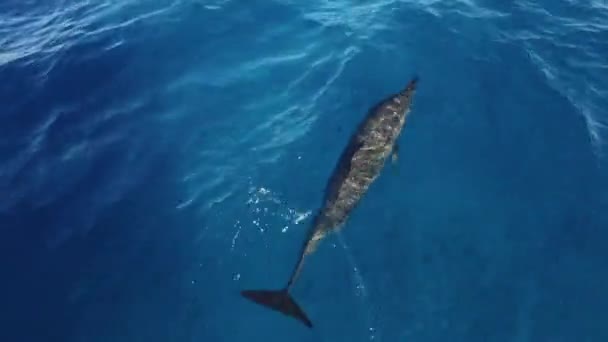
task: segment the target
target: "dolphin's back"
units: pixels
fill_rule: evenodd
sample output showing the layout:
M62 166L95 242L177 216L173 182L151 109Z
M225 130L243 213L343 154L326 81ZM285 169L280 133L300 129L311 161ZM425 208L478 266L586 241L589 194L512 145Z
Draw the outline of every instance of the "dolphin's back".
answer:
M413 80L408 87L409 91L396 94L385 99L374 106L352 136L342 154L327 184L323 208L316 219L316 230L331 230L341 226L377 177L391 153L394 145L402 129L409 108L411 93L416 80Z

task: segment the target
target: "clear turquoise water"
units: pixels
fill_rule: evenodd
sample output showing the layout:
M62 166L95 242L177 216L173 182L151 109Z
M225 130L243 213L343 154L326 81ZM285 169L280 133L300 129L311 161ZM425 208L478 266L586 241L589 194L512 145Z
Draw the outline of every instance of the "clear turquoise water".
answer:
M366 341L607 341L608 289L606 139L608 119L608 8L605 1L307 1L273 1L257 4L232 1L7 1L0 2L0 270L0 340L5 341ZM320 204L325 184L346 141L371 104L402 87L415 74L421 78L411 117L401 137L398 165L388 165L340 234L328 238L307 264L293 294L315 325L314 330L244 300L238 293L243 288L278 288L288 279L312 216Z

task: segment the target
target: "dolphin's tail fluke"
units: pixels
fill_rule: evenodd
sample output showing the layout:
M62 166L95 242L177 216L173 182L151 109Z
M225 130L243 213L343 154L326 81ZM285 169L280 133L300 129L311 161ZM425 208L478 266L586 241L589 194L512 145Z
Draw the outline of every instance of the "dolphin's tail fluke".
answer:
M280 312L288 316L295 318L310 328L312 328L312 324L303 310L298 305L291 296L288 291L288 289L283 289L281 290L245 290L241 292L242 296L256 303L266 307Z

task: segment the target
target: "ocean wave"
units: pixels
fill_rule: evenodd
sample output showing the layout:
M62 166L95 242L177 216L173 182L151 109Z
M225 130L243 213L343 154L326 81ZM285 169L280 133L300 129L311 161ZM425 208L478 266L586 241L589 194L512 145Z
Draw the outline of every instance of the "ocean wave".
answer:
M135 186L157 151L148 150L144 141L149 133L133 128L135 124L143 125L142 115L154 101L146 92L132 93L114 91L134 86L134 71L121 72L128 63L133 44L144 37L140 31L144 26L164 20L174 20L170 15L180 1L151 2L87 1L65 1L6 3L0 4L0 74L4 82L0 87L0 101L7 104L0 113L0 189L3 195L0 199L0 214L17 210L30 212L44 208L56 208L56 213L48 224L48 246L57 246L74 234L85 233L94 226L99 214ZM95 184L86 195L79 189L91 182ZM104 160L113 165L100 167Z
M2 60L3 64L20 61L22 59L33 57L26 62L31 63L36 63L47 54L53 55L70 46L79 42L91 32L90 28L98 18L98 14L111 5L106 2L96 3L86 2L65 2L59 2L54 6L34 6L23 11L18 12L7 10L0 17L0 31L3 38L0 43L4 52Z
M341 76L350 60L356 56L358 49L348 44L330 45L328 41L320 39L324 29L320 27L294 35L293 30L280 27L260 27L255 37L265 48L248 52L238 57L234 56L220 64L213 58L198 67L205 71L197 72L187 71L168 85L166 90L172 94L187 94L190 89L204 87L217 94L216 89L223 89L223 94L211 101L220 111L205 103L210 112L206 119L206 124L193 134L193 138L184 144L184 154L189 156L182 179L186 193L183 200L177 207L182 210L191 206L210 209L229 196L224 190L232 189L233 194L247 187L245 179L239 175L251 172L263 165L276 164L286 152L288 146L304 137L321 115L319 104L337 79ZM288 41L288 44L277 46L272 40ZM251 96L251 88L257 88L257 96ZM219 98L231 98L228 104ZM240 183L235 183L234 179L240 179Z
M384 53L384 57L395 53L401 31L420 20L416 15L426 13L465 41L467 32L480 29L462 24L473 19L489 32L482 38L519 46L549 85L567 98L585 121L588 134L600 156L605 146L608 67L602 58L607 47L603 38L607 30L608 9L602 1L588 1L588 7L562 1L556 6L542 7L531 1L517 1L514 6L494 5L482 1L386 0L364 3L350 1L272 2L264 6L279 7L285 17L268 18L269 23L261 25L250 19L265 10L238 9L235 1L62 1L23 5L18 11L8 4L0 10L0 72L3 76L26 71L26 77L20 75L14 86L0 86L0 96L9 108L0 114L0 152L0 190L10 195L0 198L0 212L7 212L24 202L35 208L49 205L69 195L90 174L97 160L120 145L130 157L118 160L117 183L109 182L96 189L99 203L110 203L127 191L128 185L137 183L126 169L138 166L138 159L147 160L144 127L154 121L153 127L179 127L183 140L176 154L184 157L180 181L183 197L176 207L181 210L194 207L206 214L248 188L246 175L265 165L276 165L290 152L289 147L303 139L327 112L342 105L334 92L363 54ZM91 223L106 204L93 205ZM173 61L154 59L156 52L165 57L180 55ZM98 74L80 79L74 77L86 73L93 68ZM573 16L562 7L579 8ZM241 46L239 53L229 53L232 46ZM238 24L245 28L241 34L234 31ZM81 82L72 89L64 85Z
M344 70L345 65L356 53L356 49L351 48L336 56L323 56L311 64L312 66L287 84L283 93L267 95L241 104L244 112L252 113L250 117L238 122L229 121L230 126L218 131L218 126L209 127L199 135L215 142L214 146L222 146L221 150L204 150L196 153L200 157L191 160L196 166L189 166L183 179L191 190L187 199L177 207L183 208L196 203L197 198L212 187L223 188L227 186L232 178L248 169L253 169L264 163L275 163L285 152L285 147L303 137L319 117L316 107L320 99ZM306 79L320 72L324 73L333 69L331 76L315 91L303 97L297 88L306 84ZM244 63L244 68L250 68L251 63L260 65L261 61ZM212 203L219 203L216 199L204 205L210 210ZM294 62L297 58L289 58L282 61ZM214 165L213 170L207 165ZM281 67L275 64L271 67ZM254 165L251 160L257 160ZM207 180L200 183L200 179ZM218 123L221 127L224 123Z
M500 34L506 41L521 44L533 63L544 76L550 87L567 98L585 122L588 136L596 154L601 159L605 155L608 114L603 110L608 104L603 94L608 91L608 64L600 57L608 48L608 43L602 37L608 33L606 22L608 18L608 11L594 3L593 10L582 4L563 2L546 7L540 7L537 3L522 0L516 3L519 9L518 16L527 17L529 22L537 23L541 26L526 26L510 31L504 31Z
M198 283L183 298L197 310L183 310L179 297L170 310L182 312L195 329L184 329L180 338L206 340L217 329L219 337L231 339L216 308L234 304L205 290L203 280L212 278L220 289L253 275L246 271L265 252L280 264L276 243L285 244L285 257L298 247L321 195L326 178L348 135L373 102L402 85L411 72L421 73L420 92L403 152L414 151L416 168L388 173L375 191L401 186L415 192L369 202L374 217L362 214L353 225L353 239L344 247L359 290L345 295L368 295L378 304L362 306L372 338L391 340L410 334L410 339L432 339L444 334L464 340L491 334L524 341L552 329L528 322L537 305L559 297L543 292L547 275L535 275L539 282L521 282L525 276L517 269L523 302L506 305L509 321L457 312L452 299L474 294L460 304L474 304L478 292L490 289L521 264L507 252L514 247L525 252L520 235L527 223L539 228L529 245L546 244L542 223L559 226L561 205L583 201L582 207L601 216L591 192L601 188L588 168L585 133L599 158L605 153L608 119L607 6L605 0L557 1L542 6L536 1L429 0L329 1L274 0L253 5L231 0L69 0L8 1L0 2L0 211L0 233L8 232L16 221L43 223L22 236L37 238L39 231L48 248L60 248L71 239L114 224L113 232L127 231L116 248L113 236L103 235L103 251L92 249L81 262L68 262L77 272L50 283L65 285L79 276L66 317L84 318L85 324L65 324L74 339L93 340L115 336L158 335L159 330L139 329L157 317L142 315L139 300L130 295L163 278L162 286L150 287L152 296L161 288L171 292ZM377 267L392 262L371 252L360 267L351 260L370 243L357 237L357 225L364 230L375 225L383 229L372 237L389 244L387 257L411 261L411 274L404 278ZM455 224L467 227L483 201L490 208L494 200L500 224L474 231L450 245L427 227ZM446 176L485 194L442 191L432 188ZM390 284L416 288L398 302L379 285ZM547 100L566 123L543 125L552 113L542 113ZM99 325L105 307L125 315ZM179 317L165 324L168 337L175 337L175 327L181 327ZM112 299L100 307L98 288L106 288ZM467 204L462 216L440 205ZM468 259L456 273L443 262ZM407 205L411 211L392 214L386 208ZM503 106L516 110L524 122L513 120ZM402 242L412 238L413 250L404 255ZM398 227L405 221L412 222L405 237ZM50 291L57 299L48 303L61 304L62 291ZM540 203L532 218L525 216L533 203ZM152 303L166 319L165 303ZM565 150L542 141L559 142L564 136ZM126 327L119 323L133 317L143 318ZM278 263L266 276L285 272ZM377 282L361 287L366 273ZM492 331L494 323L513 329ZM567 224L580 227L595 218ZM570 114L585 125L571 125ZM198 277L184 265L195 264ZM441 281L429 281L438 269ZM404 322L411 309L417 318ZM31 271L28 280L41 276ZM123 282L133 285L122 292ZM238 331L247 334L245 322ZM405 311L400 301L411 303Z
M471 0L442 1L440 0L404 0L405 2L422 9L438 17L441 17L455 14L470 19L490 19L501 18L511 16L508 12L503 11L489 7L484 6L477 1Z

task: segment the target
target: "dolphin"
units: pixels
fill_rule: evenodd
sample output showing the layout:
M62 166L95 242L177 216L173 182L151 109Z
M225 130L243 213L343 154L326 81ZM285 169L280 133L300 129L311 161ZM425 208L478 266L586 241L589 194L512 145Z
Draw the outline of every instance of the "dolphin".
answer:
M314 252L319 242L329 233L340 229L367 190L378 176L389 156L396 160L398 147L396 142L409 115L413 97L418 83L418 77L414 76L405 88L381 101L372 108L353 134L342 153L325 189L325 196L323 206L315 217L307 239L303 245L296 265L285 287L278 290L244 290L240 292L242 296L258 304L279 312L296 319L311 329L312 323L306 314L295 301L289 293L300 273L306 257Z

